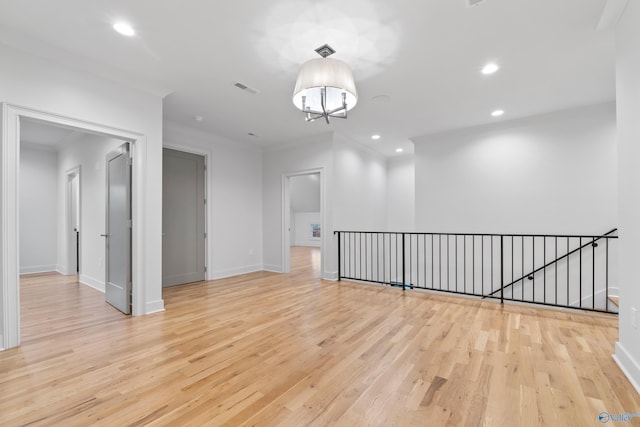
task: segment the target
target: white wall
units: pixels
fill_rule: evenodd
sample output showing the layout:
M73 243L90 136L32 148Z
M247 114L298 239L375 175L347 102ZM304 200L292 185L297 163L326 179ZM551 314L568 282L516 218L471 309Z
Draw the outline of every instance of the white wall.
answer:
M238 144L221 137L168 123L165 127L164 144L168 147L205 156L207 164L207 250L207 279L210 280L254 271L262 270L262 164L261 151L256 147Z
M640 187L640 139L640 24L640 2L630 0L616 30L616 84L618 143L618 163L620 247L619 270L620 288L619 340L616 346L615 357L640 394L640 319L638 313L640 309L640 282L638 278L638 259L640 259ZM634 321L636 326L631 326Z
M386 231L406 232L415 231L415 176L414 155L407 155L405 156L394 157L387 160L387 224Z
M321 238L314 238L312 235L312 224L321 224L321 236L323 232L321 221L320 212L295 212L292 221L292 223L296 226L291 228L294 236L293 245L300 246L320 247Z
M290 199L291 209L295 212L320 212L320 187L319 174L309 174L290 177Z
M59 160L59 165L57 177L57 192L59 204L57 230L58 228L58 265L66 265L66 253L67 249L65 232L66 216L66 203L67 181L66 172L80 165L80 282L104 292L105 288L105 240L99 235L105 233L106 173L106 155L122 145L123 141L110 138L83 133L78 134L61 149L58 156Z
M333 155L332 150L333 138L331 134L324 134L317 137L295 143L285 148L267 151L263 155L263 177L262 181L263 197L263 223L264 237L263 244L264 264L265 270L276 271L282 271L283 267L282 250L283 252L282 227L283 192L283 174L322 169L324 176L324 216L322 236L322 256L323 270L322 274L324 278L335 278L337 273L337 265L334 253L337 246L334 242L332 217L333 207Z
M20 274L50 271L57 270L57 235L58 203L56 182L58 169L58 154L52 147L22 143L20 153Z
M335 229L345 231L376 231L383 230L386 226L386 158L360 145L351 142L341 135L335 134L333 147L334 165L334 177L335 199L333 216Z
M617 157L615 138L615 106L611 103L504 122L486 126L415 138L416 210L416 228L421 231L438 232L579 234L602 233L617 226L617 187L616 183Z
M137 225L139 232L135 238L139 249L134 277L134 314L145 314L163 309L161 281L161 226L162 138L162 96L150 94L39 58L0 44L0 101L10 104L110 127L116 130L121 129L145 136L145 142L138 145L146 150L134 162L136 179L142 186L139 203L135 202L134 207L145 215L147 220ZM6 326L13 329L17 322L16 315L11 314ZM7 290L11 285L5 270L0 275ZM3 308L0 318L6 321L4 311L9 311L4 300L0 304ZM5 338L5 342L14 345L14 337ZM3 234L2 239L7 242L9 238ZM0 327L6 331L4 321ZM3 127L10 125L3 121ZM2 144L9 144L3 139Z

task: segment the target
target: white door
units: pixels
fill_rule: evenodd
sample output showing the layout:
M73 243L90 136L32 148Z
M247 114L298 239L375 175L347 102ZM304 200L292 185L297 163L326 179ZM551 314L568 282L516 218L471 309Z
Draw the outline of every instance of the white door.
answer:
M162 213L163 231L163 261L162 265L163 279L162 283L163 287L205 280L205 161L204 156L168 149L163 149L163 209Z
M106 301L124 313L129 314L131 310L131 177L131 162L129 152L129 143L125 143L118 150L108 154L106 160L106 228L105 232L106 252L105 258L106 262L105 289Z

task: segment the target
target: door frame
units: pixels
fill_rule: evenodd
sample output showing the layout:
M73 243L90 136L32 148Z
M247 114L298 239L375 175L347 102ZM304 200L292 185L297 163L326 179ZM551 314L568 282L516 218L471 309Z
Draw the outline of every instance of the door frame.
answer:
M319 174L320 190L320 202L321 234L320 244L321 256L321 277L324 278L325 265L327 245L325 245L326 231L325 186L325 178L324 167L309 169L292 172L286 172L282 174L282 269L282 273L289 273L291 268L290 263L290 244L287 244L287 233L290 233L290 177Z
M20 155L20 120L24 118L45 123L69 127L86 132L120 139L131 143L133 164L132 183L132 310L134 316L145 314L145 292L144 285L146 275L144 269L144 227L138 225L144 224L144 198L146 186L144 178L146 174L147 137L142 134L70 117L2 102L0 165L0 183L1 187L0 208L0 302L2 306L2 336L0 336L0 350L20 345L20 303L19 280L19 181Z
M212 152L209 150L196 148L190 146L171 143L163 143L163 149L166 148L187 153L203 156L205 169L204 184L205 185L204 192L206 198L205 209L205 231L206 235L205 242L205 265L206 271L205 276L205 280L213 280L213 268L209 268L213 265L213 259L210 258L214 252L213 249L213 243L214 239L210 238L210 232L213 228L213 224L210 213L210 206L213 200L213 197L211 193L211 185L209 185L210 171L210 161L212 157Z
M77 199L78 207L77 220L79 229L82 230L81 199L82 184L81 175L81 166L78 165L65 171L65 182L66 188L65 195L66 199L65 206L65 217L63 234L65 246L64 249L65 257L63 270L65 275L80 274L80 264L78 261L77 269L77 273L72 267L75 241L72 232L73 228L72 219L72 211L74 207L72 205L72 184L73 180L77 175L78 181L78 190ZM77 257L79 260L81 256L81 249L79 246ZM78 245L81 246L81 241Z

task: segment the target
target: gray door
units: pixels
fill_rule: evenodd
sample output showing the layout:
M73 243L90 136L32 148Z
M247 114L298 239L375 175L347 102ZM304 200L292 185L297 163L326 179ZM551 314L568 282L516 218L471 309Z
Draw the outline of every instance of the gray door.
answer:
M204 280L205 276L205 167L204 156L168 149L163 149L163 209L162 213L163 229L163 263L162 267L164 287Z
M106 243L106 264L105 289L106 301L124 313L129 314L131 310L131 164L129 153L129 144L125 143L118 150L108 154L106 160L106 234L104 235Z

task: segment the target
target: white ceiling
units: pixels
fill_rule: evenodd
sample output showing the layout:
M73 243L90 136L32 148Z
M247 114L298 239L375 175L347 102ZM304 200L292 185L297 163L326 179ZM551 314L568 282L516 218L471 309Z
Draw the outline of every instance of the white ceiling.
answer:
M612 32L595 30L606 0L491 0L470 9L464 0L406 0L395 2L380 0L248 0L229 2L198 0L58 0L54 1L24 0L0 3L0 40L7 44L148 90L165 94L164 119L263 147L274 146L334 129L389 156L398 145L413 150L409 138L435 132L614 100L614 41ZM302 62L317 57L313 49L327 42L338 52L333 56L352 65L360 99L347 120L306 123L290 101L297 71ZM114 32L110 26L117 20L127 20L138 32L130 39ZM502 68L494 75L484 76L479 71L487 61L496 61ZM239 81L259 91L256 95L243 92L232 85ZM496 107L507 111L498 120L489 115ZM375 96L388 95L388 102L375 102ZM374 132L383 135L376 143L369 138ZM192 119L197 114L205 118L199 124Z

